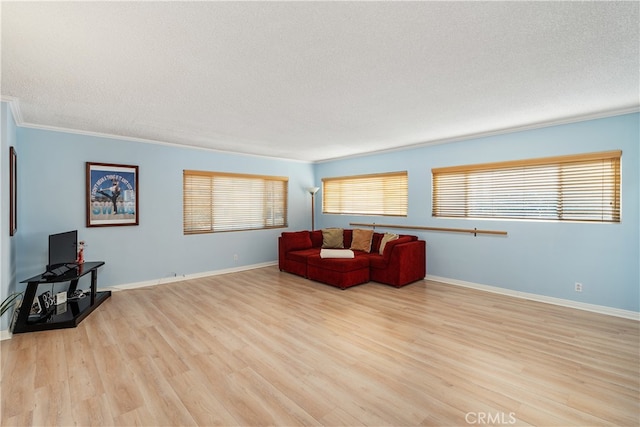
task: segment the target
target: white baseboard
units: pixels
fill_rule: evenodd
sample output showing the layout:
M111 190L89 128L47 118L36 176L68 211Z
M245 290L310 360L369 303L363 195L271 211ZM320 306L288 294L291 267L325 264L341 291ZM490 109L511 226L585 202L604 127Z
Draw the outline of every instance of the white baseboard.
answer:
M127 284L115 285L108 287L98 288L99 291L111 290L112 291L119 291L146 287L172 283L180 281L205 277L226 274L243 271L277 265L277 261L256 264L220 270L177 276ZM0 341L12 338L12 335L7 328L4 330L0 330Z
M541 295L517 291L493 286L485 285L437 276L431 275L427 275L424 280L429 280L457 286L466 287L489 292L556 305L588 311L639 321L640 321L640 313L632 311L597 305L584 303ZM277 262L268 262L233 268L164 278L141 282L117 285L98 289L103 290L119 291L146 287L211 276L220 275L243 271L277 265ZM10 339L12 335L7 329L0 331L0 340Z
M219 270L169 277L146 281L126 284L115 285L104 288L99 288L99 290L105 290L118 291L159 285L200 278L211 276L220 275L238 272L277 265L277 261L256 264Z
M585 303L542 295L518 291L492 286L432 275L427 275L424 279L464 287L471 288L484 291L540 302L577 309L634 320L640 321L640 312L637 312L598 305Z
M12 333L7 329L3 329L5 330L0 330L0 341L4 340L9 339L12 337Z

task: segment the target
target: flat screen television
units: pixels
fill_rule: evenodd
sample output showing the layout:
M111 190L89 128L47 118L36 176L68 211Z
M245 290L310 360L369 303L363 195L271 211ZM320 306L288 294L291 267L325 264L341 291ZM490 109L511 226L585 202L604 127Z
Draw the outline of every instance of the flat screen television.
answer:
M53 269L65 265L75 266L77 255L77 238L78 234L77 230L70 231L56 234L49 235L49 259L48 270Z

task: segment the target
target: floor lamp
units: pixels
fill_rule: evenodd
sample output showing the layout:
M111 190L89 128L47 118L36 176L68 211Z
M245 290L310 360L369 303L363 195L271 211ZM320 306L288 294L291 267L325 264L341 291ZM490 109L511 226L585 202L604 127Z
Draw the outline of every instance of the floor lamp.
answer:
M319 189L319 187L308 187L307 190L311 195L311 201L312 199L311 208L312 229L313 232L315 228L314 220L315 214L315 209L314 205L315 195Z

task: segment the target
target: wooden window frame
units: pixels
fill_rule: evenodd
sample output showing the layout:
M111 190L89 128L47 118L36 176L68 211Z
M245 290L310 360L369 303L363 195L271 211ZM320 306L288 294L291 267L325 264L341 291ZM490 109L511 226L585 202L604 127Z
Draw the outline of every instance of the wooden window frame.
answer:
M183 170L183 234L193 234L283 228L288 227L288 177L191 170Z
M323 202L322 213L327 214L336 214L378 216L407 216L408 208L408 171L398 171L394 172L323 178Z
M432 168L432 217L512 219L593 222L619 223L621 219L621 150L490 163Z

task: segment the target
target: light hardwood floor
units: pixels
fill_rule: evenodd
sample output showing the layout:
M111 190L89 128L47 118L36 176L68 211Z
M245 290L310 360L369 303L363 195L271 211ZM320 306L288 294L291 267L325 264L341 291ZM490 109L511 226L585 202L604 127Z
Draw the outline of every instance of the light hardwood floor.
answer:
M1 425L78 426L142 425L149 426L225 425L438 426L492 425L593 426L610 425L637 426L639 422L639 322L534 302L428 281L418 282L400 289L373 283L342 290L278 271L276 266L114 293L112 297L74 329L15 335L2 343Z

